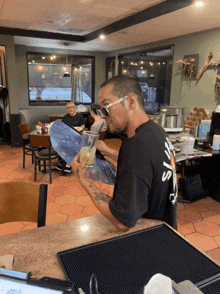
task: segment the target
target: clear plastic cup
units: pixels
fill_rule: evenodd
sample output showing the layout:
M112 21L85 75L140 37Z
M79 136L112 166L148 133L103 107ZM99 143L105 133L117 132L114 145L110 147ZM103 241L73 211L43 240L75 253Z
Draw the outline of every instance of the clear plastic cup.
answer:
M83 159L87 153L90 153L90 158L87 163L87 166L90 166L94 164L94 158L95 156L97 143L99 138L99 134L95 132L87 131L83 131L82 136L82 141L80 153L80 162L84 161L83 160Z

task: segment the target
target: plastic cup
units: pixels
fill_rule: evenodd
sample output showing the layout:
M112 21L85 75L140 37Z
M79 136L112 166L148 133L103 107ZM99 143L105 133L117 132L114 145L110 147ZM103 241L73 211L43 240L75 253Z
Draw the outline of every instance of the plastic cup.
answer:
M97 143L99 138L99 134L94 132L88 131L83 131L82 136L82 141L80 153L80 162L82 162L87 153L90 153L90 158L87 163L87 166L90 166L94 164L94 158L95 156Z

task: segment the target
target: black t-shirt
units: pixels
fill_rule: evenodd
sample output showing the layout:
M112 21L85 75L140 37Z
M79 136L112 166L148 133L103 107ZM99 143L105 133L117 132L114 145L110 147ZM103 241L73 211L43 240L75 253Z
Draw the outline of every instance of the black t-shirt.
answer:
M75 116L71 116L68 114L67 114L64 116L62 121L72 127L80 126L85 125L85 121L83 115L79 113L75 113L77 114Z
M125 139L120 149L118 160L117 173L114 190L113 197L109 204L110 211L117 220L129 228L133 227L141 217L152 219L162 220L176 228L176 217L177 189L175 163L173 147L165 131L151 120L150 120L137 128L134 136L130 138Z

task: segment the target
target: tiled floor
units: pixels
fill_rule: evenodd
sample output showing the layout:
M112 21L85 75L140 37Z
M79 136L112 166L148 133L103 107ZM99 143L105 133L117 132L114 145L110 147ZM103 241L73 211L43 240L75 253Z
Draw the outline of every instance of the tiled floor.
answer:
M191 204L178 203L178 210L177 214L178 220L178 232L199 249L207 254L220 264L220 203L210 198L200 200ZM68 221L93 215L100 214L85 191L80 185L74 174L67 176L62 176L60 171L54 171L52 184L49 184L48 174L38 173L37 181L47 183L48 185L48 198L46 224L47 225ZM4 145L0 147L0 182L15 180L19 180L33 182L33 167L30 156L26 156L26 168L22 169L22 148L10 148L12 146ZM35 224L24 222L18 222L14 223L9 223L0 225L0 236L10 234L35 228ZM108 186L98 182L93 182L99 187L108 195L112 195L113 190L113 186Z

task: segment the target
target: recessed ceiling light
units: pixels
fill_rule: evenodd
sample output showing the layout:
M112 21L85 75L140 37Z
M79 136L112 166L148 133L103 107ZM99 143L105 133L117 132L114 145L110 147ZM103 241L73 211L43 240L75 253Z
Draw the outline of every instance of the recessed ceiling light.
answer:
M195 6L198 7L203 7L204 5L205 4L201 1L199 1L195 3Z
M103 40L104 38L105 40L105 35L103 34L102 34L98 37Z

